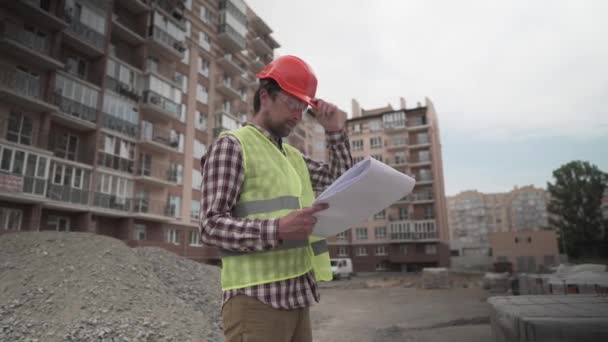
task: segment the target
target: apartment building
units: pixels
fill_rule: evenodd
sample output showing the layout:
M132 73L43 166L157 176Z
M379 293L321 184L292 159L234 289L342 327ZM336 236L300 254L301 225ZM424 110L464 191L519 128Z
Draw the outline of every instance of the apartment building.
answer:
M552 230L532 230L528 231L493 232L489 234L489 238L493 253L492 258L494 262L507 262L511 263L513 272L533 273L546 270L550 267L557 265L560 261L556 232Z
M451 238L451 262L453 267L467 269L487 269L496 259L492 244L497 244L501 237L511 239L511 235L495 234L493 240L489 239L493 233L516 232L525 232L549 229L547 208L548 194L545 190L529 186L523 187L515 187L509 193L483 193L476 191L465 191L447 198L449 212L448 216ZM538 247L540 242L547 239L540 240L536 239L534 248ZM552 246L540 246L544 251ZM505 241L502 246L509 245ZM518 251L522 249L512 249ZM541 259L538 264L542 264Z
M424 106L420 104L414 108L406 108L405 100L401 99L400 109L395 109L390 106L375 109L365 110L360 107L357 101L353 100L352 117L347 122L352 154L355 163L369 156L385 163L399 171L414 177L417 182L413 192L372 217L365 223L353 227L330 240L330 252L332 257L348 257L352 258L355 271L360 272L392 270L390 271L416 271L424 267L447 266L449 259L448 232L440 138L437 117L432 103L428 98Z
M122 239L130 246L159 246L196 260L208 261L217 259L216 251L201 245L197 230L200 204L200 160L209 145L221 131L239 127L252 113L252 96L257 86L255 74L271 61L278 45L268 25L241 0L15 0L0 2L0 228L0 232L45 230L94 232ZM312 149L313 126L303 125L301 147Z

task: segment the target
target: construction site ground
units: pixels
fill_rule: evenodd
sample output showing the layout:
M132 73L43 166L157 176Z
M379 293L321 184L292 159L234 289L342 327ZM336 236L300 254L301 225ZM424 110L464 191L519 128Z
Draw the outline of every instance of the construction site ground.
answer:
M421 276L413 274L376 274L355 275L351 280L340 280L323 284L321 291L321 302L311 309L314 342L340 342L367 341L382 342L411 341L456 342L492 341L491 328L489 322L489 305L485 302L488 294L481 286L480 276L472 275L450 274L451 287L447 289L421 289Z

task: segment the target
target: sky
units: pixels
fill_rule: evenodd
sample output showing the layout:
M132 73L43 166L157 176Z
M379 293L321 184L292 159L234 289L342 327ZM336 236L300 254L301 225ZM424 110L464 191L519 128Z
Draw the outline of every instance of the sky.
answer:
M278 55L293 54L305 59L313 68L319 81L317 96L334 103L349 113L353 97L365 110L389 104L398 109L400 97L405 97L408 109L429 98L434 104L439 119L447 196L473 189L484 192L505 192L516 186L533 185L543 187L552 179L552 171L571 160L586 160L608 173L608 21L603 20L608 10L608 0L553 1L493 1L488 0L468 1L343 0L323 1L246 0L247 4L274 30L273 36L282 46L276 51Z

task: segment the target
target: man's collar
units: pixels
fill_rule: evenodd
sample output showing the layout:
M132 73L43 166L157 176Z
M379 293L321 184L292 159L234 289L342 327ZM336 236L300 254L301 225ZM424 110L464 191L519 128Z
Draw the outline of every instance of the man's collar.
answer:
M277 145L278 147L282 149L282 138L273 136L272 134L265 129L251 122L247 122L242 126L252 126L257 129L265 135L269 140L274 141Z

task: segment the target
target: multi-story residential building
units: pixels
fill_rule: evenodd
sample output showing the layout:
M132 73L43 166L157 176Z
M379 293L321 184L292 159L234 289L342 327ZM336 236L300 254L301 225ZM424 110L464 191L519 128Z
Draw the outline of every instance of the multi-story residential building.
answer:
M541 229L548 229L548 216L546 208L548 201L548 194L542 189L535 188L531 186L517 187L507 193L494 193L486 194L475 191L465 191L453 196L448 197L449 219L450 232L452 237L451 250L451 262L453 267L460 268L488 268L492 260L492 248L489 237L492 233L540 230ZM503 235L494 235L494 243Z
M258 85L254 74L272 59L277 43L271 36L272 30L241 0L64 0L13 0L0 3L0 60L0 232L27 230L85 231L108 235L124 240L131 246L160 246L197 260L208 260L216 257L212 250L201 246L197 230L200 206L200 160L209 145L221 131L238 127L252 112L252 95ZM301 148L313 144L307 132Z
M361 272L379 270L415 271L424 267L447 266L449 259L448 232L440 138L437 117L432 103L427 98L425 107L419 104L417 108L406 108L403 98L400 109L394 109L390 106L369 110L362 110L354 99L352 116L347 123L353 159L355 163L370 156L391 166L397 170L415 178L417 182L412 194L401 199L375 215L367 222L351 228L330 241L330 252L333 257L352 257L355 271Z

